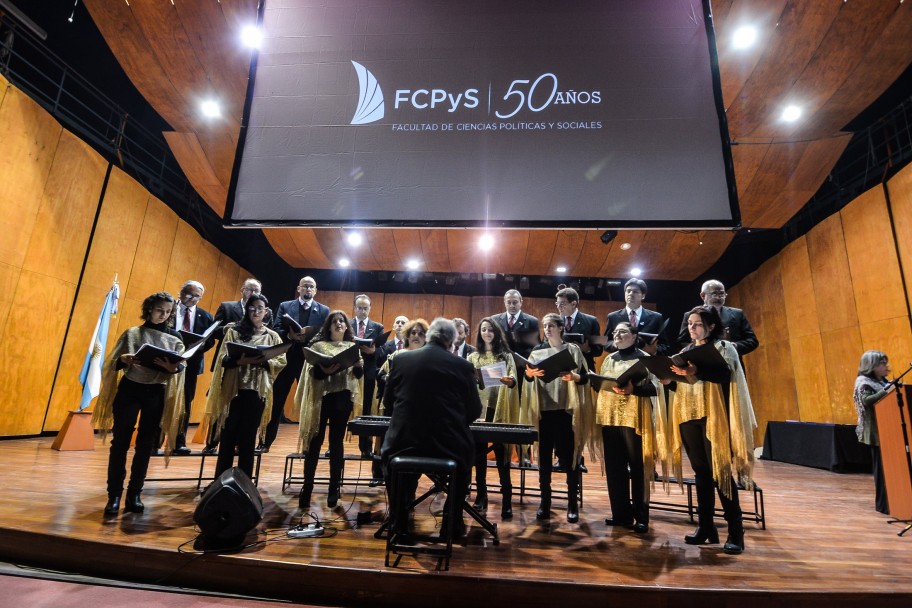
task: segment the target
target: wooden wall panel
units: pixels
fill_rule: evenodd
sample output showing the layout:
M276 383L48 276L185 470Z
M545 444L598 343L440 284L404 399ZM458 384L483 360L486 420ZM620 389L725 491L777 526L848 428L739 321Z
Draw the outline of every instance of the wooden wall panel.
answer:
M177 232L179 220L176 214L162 202L150 196L148 201L131 274L131 280L124 296L128 299L142 300L152 293L164 290L167 286L167 279L173 245Z
M797 401L797 408L783 413L784 417L780 418L768 417L769 420L789 420L822 421L815 418L821 410L821 404L829 401L829 390L826 369L826 361L820 332L807 335L794 337L790 340L791 356L794 370ZM774 378L770 378L769 382L774 382Z
M438 312L437 316L443 316L450 319L458 317L463 319L469 324L470 334L478 321L473 318L472 299L468 296L448 295L444 298L442 311Z
M860 326L861 340L861 348L854 361L856 368L862 352L869 350L878 350L886 353L890 361L892 373L898 375L908 368L912 359L912 333L908 317L897 317L897 318L865 323Z
M0 263L0 342L2 342L5 335L6 328L13 302L15 287L18 281L21 270L21 268L7 264Z
M842 424L855 424L857 419L852 398L853 389L862 347L860 331L857 326L833 331L825 332L821 335L826 366L829 396L829 403L821 401L819 411L810 413L808 421L823 422L832 422Z
M805 297L784 297L784 310L787 322L788 335L790 339L819 334L820 330L817 308L817 300L813 297L811 292L813 285L806 237L801 237L787 246L780 254L781 260L780 268L783 293L787 296L791 294L804 294Z
M818 314L821 331L826 332L842 328L857 326L858 320L856 312L847 253L840 216L836 214L819 223L807 236L808 249L813 283L813 293L818 305Z
M912 163L903 169L890 179L887 186L899 253L899 259L906 278L906 298L908 302L912 296Z
M198 232L188 224L179 220L170 251L169 262L164 282L165 290L178 298L181 287L186 280L193 279L197 266L202 241Z

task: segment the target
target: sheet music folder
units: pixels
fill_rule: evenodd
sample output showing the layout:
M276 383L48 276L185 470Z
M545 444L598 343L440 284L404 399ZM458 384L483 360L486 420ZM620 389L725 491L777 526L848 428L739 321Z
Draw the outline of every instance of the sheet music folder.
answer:
M544 370L545 374L541 379L546 383L550 382L564 374L577 368L577 364L568 348L564 348L556 353L536 363L532 363L527 359L514 352L513 356L516 363L517 367L530 367L534 369L540 369Z
M225 343L228 355L233 359L238 359L242 356L255 357L263 356L267 361L287 352L293 344L291 342L287 342L277 345L255 345L232 342Z

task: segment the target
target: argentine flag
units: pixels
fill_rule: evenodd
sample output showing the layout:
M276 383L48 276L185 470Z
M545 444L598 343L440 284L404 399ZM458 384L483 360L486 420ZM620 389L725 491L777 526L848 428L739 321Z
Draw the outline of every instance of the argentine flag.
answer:
M101 313L97 322L79 378L80 382L83 386L83 391L79 410L81 411L88 407L93 399L98 396L100 390L102 371L111 316L117 313L117 304L119 297L119 286L116 280L107 294Z

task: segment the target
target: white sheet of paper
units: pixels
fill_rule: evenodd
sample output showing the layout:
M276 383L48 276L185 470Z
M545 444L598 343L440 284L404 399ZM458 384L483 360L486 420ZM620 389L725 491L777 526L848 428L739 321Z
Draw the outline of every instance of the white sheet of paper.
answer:
M484 388L489 388L503 385L499 380L507 375L506 366L505 362L501 361L496 363L480 367L479 369L482 377Z

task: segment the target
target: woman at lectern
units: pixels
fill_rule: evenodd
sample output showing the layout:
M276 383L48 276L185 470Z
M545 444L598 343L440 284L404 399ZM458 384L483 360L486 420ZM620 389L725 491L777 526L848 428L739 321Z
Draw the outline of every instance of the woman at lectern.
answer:
M734 344L721 338L724 329L718 312L712 306L699 306L688 312L687 325L691 342L684 350L711 343L724 358L728 368L721 370L700 370L692 361L685 367L671 366L676 374L687 377L686 381L678 381L672 407L670 450L673 473L678 480L682 480L682 443L694 471L697 496L698 526L694 533L685 536L686 544L719 543L719 535L714 523L715 495L717 490L728 526L728 536L722 550L729 554L741 554L744 549L744 531L738 491L733 475L748 489L752 487L751 474L754 456L753 430L756 424L744 374Z
M152 365L143 365L135 355L144 344L180 354L185 350L179 333L166 325L174 309L175 299L167 292L158 292L150 295L142 303L142 325L129 328L119 338L106 363L100 396L93 413L93 424L104 432L112 431L107 477L108 500L104 510L105 517L116 516L119 512L126 474L126 460L134 429L139 417L139 424L124 508L125 512L141 513L145 509L140 497L151 454L160 444L161 432L166 433L165 452L167 458L175 447L175 440L181 426L183 399L183 366L162 357L153 358Z
M889 383L886 378L890 371L887 355L880 351L870 350L861 355L853 396L858 416L856 431L859 442L870 446L872 451L873 473L875 484L875 509L881 513L889 513L888 500L883 472L874 405L887 394L895 389L895 385Z
M624 385L598 391L595 423L601 427L606 477L612 516L605 520L606 525L631 528L638 533L648 532L650 487L653 482L656 461L661 461L664 475L667 455L664 392L655 376L649 374L629 381ZM628 322L621 322L615 328L613 334L614 345L617 350L605 358L600 369L600 375L616 379L629 370L646 353L636 347L637 335Z
M235 325L226 329L215 363L206 409L212 436L220 436L215 478L233 466L235 451L238 456L238 467L252 478L258 436L264 434L272 411L273 382L287 362L285 353L267 360L263 355L255 356L245 355L229 356L229 344L233 343L250 346L276 346L282 343L281 337L267 326L269 311L267 298L259 293L249 297L245 304L244 317Z
M523 394L521 414L521 423L534 425L539 431L539 481L542 500L535 516L539 520L550 520L552 463L555 451L561 463L577 463L584 444L591 434L591 405L588 388L588 368L582 352L576 344L564 342L562 336L564 322L560 314L550 313L544 316L541 322L546 341L530 353L529 362L536 363L569 348L576 367L549 382L543 382L544 370L526 366L525 375L531 381L523 383ZM567 474L568 507L566 520L572 524L579 520L578 504L579 471L576 467L568 467Z
M360 411L361 397L361 380L363 373L363 361L358 350L358 359L354 365L346 367L339 363L328 365L305 363L295 396L295 404L300 410L298 451L305 451L304 482L299 498L299 506L306 510L310 504L321 446L329 427L330 477L327 500L327 506L331 508L336 506L340 497L340 490L344 460L344 437L348 420L356 408ZM320 354L333 357L348 350L354 345L351 327L347 316L342 310L335 310L328 315L309 348Z
M482 418L488 422L517 424L519 420L519 394L517 388L517 375L515 363L500 325L491 318L485 318L479 323L476 333L476 350L468 355L468 359L478 370L489 366L498 366L496 370L503 373L497 379L499 385L486 388L479 386L479 395L483 405ZM512 485L510 465L513 446L497 443L490 447L485 443L476 447L475 469L476 477L476 499L473 507L482 511L486 510L488 501L486 479L488 453L493 450L501 484L502 504L501 514L503 520L512 519Z

